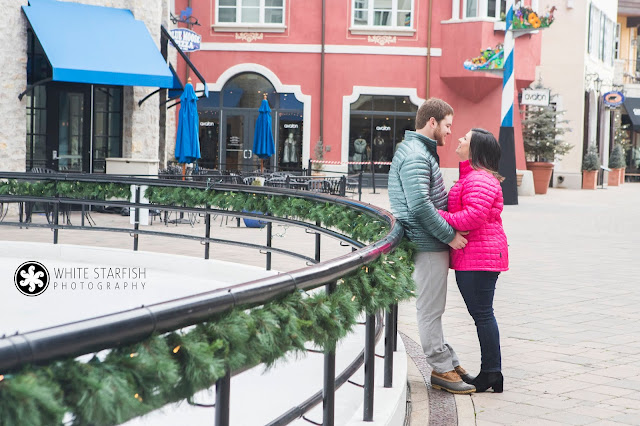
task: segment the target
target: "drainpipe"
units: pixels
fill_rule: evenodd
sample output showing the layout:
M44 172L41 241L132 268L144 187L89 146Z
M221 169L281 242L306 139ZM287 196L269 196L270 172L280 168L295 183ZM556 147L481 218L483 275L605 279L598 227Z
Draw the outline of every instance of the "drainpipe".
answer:
M431 54L431 46L432 24L432 12L433 0L428 0L428 22L427 45L427 59L426 82L426 95L425 99L428 99L430 96L430 76Z
M318 143L323 143L324 117L324 94L325 60L325 35L326 13L326 0L322 0L322 18L321 41L321 65L320 88L320 107L319 130L319 139Z

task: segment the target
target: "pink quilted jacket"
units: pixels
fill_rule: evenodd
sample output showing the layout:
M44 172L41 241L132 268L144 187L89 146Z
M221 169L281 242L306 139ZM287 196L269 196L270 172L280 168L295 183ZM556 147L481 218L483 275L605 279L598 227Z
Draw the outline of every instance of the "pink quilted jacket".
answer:
M508 252L507 239L504 232L500 215L503 209L504 202L500 183L496 178L486 171L473 169L469 161L460 162L460 177L457 183L451 188L448 198L448 211L439 211L442 217L456 230L470 232L465 237L469 242L464 249L458 250L451 249L450 264L452 269L462 271L492 271L496 272L508 270Z

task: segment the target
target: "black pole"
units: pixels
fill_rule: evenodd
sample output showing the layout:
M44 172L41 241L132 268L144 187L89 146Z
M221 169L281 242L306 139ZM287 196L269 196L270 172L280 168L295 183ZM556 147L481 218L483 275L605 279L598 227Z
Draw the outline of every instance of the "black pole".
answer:
M501 158L499 164L499 173L506 179L501 183L505 205L517 205L518 203L517 185L514 136L514 128L501 126L499 136L499 142L501 149Z
M326 350L324 354L324 374L323 397L323 426L333 426L335 421L335 349L331 350ZM329 295L335 291L336 287L336 283L330 283L325 286L326 293Z
M376 192L375 175L373 158L371 158L371 175L373 191L373 194L377 193Z
M267 224L267 244L266 242L267 247L272 247L272 223L270 220ZM272 256L272 255L271 251L267 251L266 256L266 270L271 270Z
M358 177L358 201L361 201L362 191L363 176L363 172L361 171L360 170Z
M205 259L209 259L210 257L210 245L209 241L211 228L210 224L211 220L211 215L207 212L205 216L205 236L207 240L205 243ZM208 211L210 207L208 204L205 209Z
M321 249L321 237L320 233L316 233L315 238L315 261L320 262L321 257L320 253ZM321 226L321 222L320 221L316 221L316 226L320 227Z
M54 216L53 221L55 226L54 231L54 239L53 244L58 244L58 231L59 220L58 216L59 212L59 203L55 203L54 206ZM59 197L58 193L55 197Z
M346 176L343 175L340 179L340 187L339 191L341 196L345 196L346 194L346 185L347 181Z
M365 340L365 363L364 400L363 421L373 421L374 391L374 374L375 352L375 315L367 315L366 321Z
M393 333L395 329L393 318L394 318L393 311L393 307L391 306L385 311L385 344L384 367L384 388L391 388L393 385L393 354L394 350L393 346L394 342L394 338Z
M215 426L228 426L230 423L230 415L229 411L230 403L230 383L231 375L228 369L224 377L220 378L216 383L216 393L215 416Z
M394 324L393 341L393 351L397 351L398 330L398 304L396 303L392 305L394 321L393 324Z
M134 230L137 232L134 232L134 251L138 251L138 241L139 235L137 231L139 230L140 212L140 208L136 206L134 216ZM136 184L135 195L135 203L138 204L140 203L140 186Z

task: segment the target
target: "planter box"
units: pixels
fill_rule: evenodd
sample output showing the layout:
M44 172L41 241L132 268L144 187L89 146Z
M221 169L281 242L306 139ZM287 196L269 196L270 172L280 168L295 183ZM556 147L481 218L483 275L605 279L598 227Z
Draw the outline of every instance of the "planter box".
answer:
M618 186L620 183L620 178L622 169L620 168L612 168L608 175L608 186Z
M598 170L593 170L595 171L584 171L582 172L583 174L582 189L586 189L595 190L597 185L597 176Z
M527 162L526 165L528 170L532 171L534 182L535 194L546 194L548 189L554 165L552 163L542 162Z

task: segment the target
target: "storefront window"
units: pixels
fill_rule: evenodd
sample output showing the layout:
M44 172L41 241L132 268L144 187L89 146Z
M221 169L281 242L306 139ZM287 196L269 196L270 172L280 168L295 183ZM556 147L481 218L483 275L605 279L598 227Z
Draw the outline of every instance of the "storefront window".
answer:
M301 154L302 148L303 122L303 118L301 113L278 113L279 128L278 133L277 151L278 165L280 170L300 170L302 167L302 158Z
M47 119L46 108L46 90L44 86L37 86L26 96L27 114L26 128L27 139L26 148L27 152L26 161L26 170L29 171L35 167L46 167L46 123Z
M226 84L223 89L223 108L253 108L258 109L263 98L264 92L268 95L267 99L272 109L275 105L278 97L273 85L264 77L256 73L244 73L235 77Z
M201 153L201 158L198 160L199 166L210 169L218 169L219 161L219 148L220 124L219 111L215 110L199 110L199 117L200 121L199 134Z
M102 173L106 172L106 157L122 157L122 87L94 86L94 93L93 154L93 172Z
M388 173L390 165L386 164L391 161L398 144L403 140L405 130L413 130L417 107L406 97L377 96L363 95L351 105L349 152L349 173L367 172ZM368 112L363 108L369 108Z
M261 103L266 92L271 112L275 150L275 154L268 160L263 163L265 167L280 170L298 170L302 169L303 112L304 106L293 93L277 93L273 86L264 76L254 73L244 73L236 76L227 82L221 92L211 92L209 98L202 98L197 102L200 121L201 158L198 162L200 167L225 170L252 170L260 166L260 161L252 152L255 127Z

